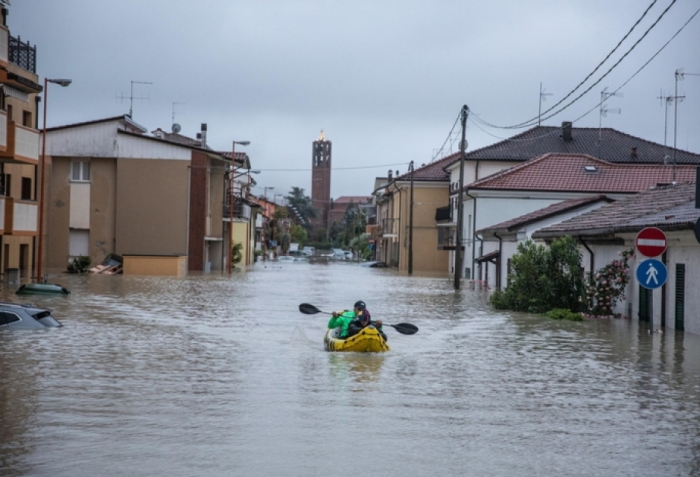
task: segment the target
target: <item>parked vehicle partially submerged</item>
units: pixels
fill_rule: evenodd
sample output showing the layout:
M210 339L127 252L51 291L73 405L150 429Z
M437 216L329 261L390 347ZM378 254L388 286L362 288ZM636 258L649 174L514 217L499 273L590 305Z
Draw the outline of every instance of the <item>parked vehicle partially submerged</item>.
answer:
M40 329L60 327L63 325L51 315L51 310L39 308L30 303L21 304L8 302L0 302L0 329L6 328L11 329Z

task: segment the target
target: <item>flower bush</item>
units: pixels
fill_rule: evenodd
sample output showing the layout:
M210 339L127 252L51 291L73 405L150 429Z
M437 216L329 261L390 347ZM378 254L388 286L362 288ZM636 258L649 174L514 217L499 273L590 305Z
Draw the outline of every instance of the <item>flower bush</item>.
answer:
M583 316L596 317L609 317L614 316L613 311L618 302L626 299L624 293L630 278L630 269L628 263L629 259L634 257L634 250L630 249L618 253L621 258L613 261L589 276L585 299L586 301L586 311Z

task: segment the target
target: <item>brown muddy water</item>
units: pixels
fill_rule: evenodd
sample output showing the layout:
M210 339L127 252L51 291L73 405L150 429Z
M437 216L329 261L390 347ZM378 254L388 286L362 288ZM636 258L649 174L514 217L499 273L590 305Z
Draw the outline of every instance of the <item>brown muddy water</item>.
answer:
M181 278L53 275L50 279L72 289L70 297L17 297L7 285L0 294L3 300L28 301L52 309L64 328L34 332L0 330L0 476L329 476L371 475L376 476L651 476L700 475L700 338L648 333L646 327L628 320L559 322L535 315L497 312L485 305L485 291L467 290L455 292L449 277L406 277L394 272L345 263L319 264L266 262L231 277L215 274ZM387 327L391 352L382 355L326 353L321 344L328 316L300 314L297 305L307 301L326 311L349 307L362 298L374 316L389 323L410 322L421 328L417 335L405 336Z

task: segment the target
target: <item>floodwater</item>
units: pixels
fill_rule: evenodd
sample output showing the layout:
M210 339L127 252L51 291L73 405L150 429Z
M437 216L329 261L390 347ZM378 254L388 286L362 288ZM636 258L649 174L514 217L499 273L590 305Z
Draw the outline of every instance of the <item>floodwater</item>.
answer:
M18 297L5 287L0 298L51 307L64 328L42 331L0 331L0 476L355 476L671 476L700 475L700 337L649 334L645 326L628 320L557 322L535 315L495 312L485 304L485 291L466 289L456 293L449 277L402 276L393 271L348 264L264 263L231 277L217 274L181 278L53 275L50 280L66 285L73 293L67 297ZM411 322L421 329L411 337L386 328L392 350L384 355L328 353L321 346L328 315L302 315L297 306L305 301L327 311L349 307L358 299L365 300L373 316L388 323Z

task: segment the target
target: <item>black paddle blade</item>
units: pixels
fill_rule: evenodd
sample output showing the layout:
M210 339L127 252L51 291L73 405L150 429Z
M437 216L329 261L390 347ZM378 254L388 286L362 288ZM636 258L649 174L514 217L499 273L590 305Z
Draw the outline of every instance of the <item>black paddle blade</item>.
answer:
M418 332L418 327L412 324L408 323L399 323L394 325L390 324L387 326L390 326L400 333L406 335L412 335Z
M303 303L299 305L299 311L304 314L310 314L308 315L320 313L321 311L313 305L307 303Z

